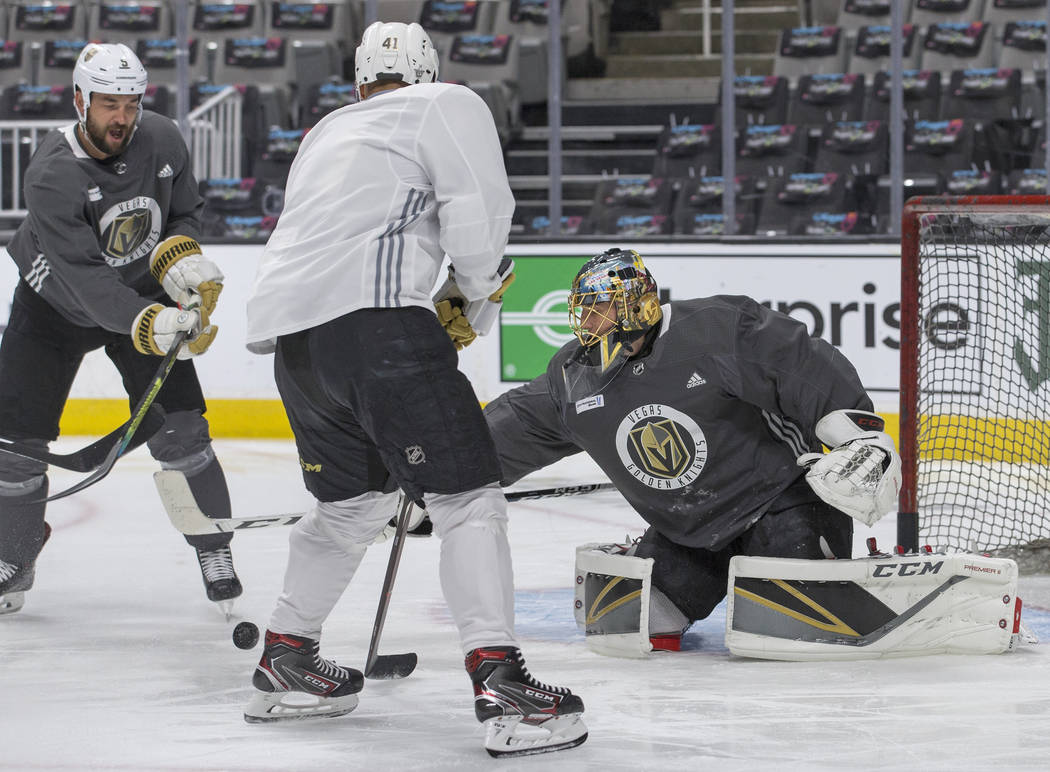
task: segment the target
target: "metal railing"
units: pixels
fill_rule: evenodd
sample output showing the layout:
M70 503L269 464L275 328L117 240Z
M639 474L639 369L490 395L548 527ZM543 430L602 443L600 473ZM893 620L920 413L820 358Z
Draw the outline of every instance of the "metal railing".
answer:
M243 136L242 129L242 109L243 97L239 90L228 85L190 112L188 118L193 174L199 180L218 178L241 178L241 167Z
M240 178L242 166L242 95L235 87L227 87L210 98L188 114L190 145L193 173L198 180L214 178ZM23 190L23 177L29 162L43 138L51 130L70 125L71 120L2 120L0 124L0 218L21 218L27 214Z
M40 142L47 133L53 129L71 124L69 120L49 120L23 121L5 120L0 122L0 217L24 217L27 212L24 203L22 180L27 164Z

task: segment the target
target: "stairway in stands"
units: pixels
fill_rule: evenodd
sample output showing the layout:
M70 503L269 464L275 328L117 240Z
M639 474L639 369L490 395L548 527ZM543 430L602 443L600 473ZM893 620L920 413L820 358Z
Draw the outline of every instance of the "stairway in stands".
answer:
M677 122L707 123L713 119L721 75L721 1L712 0L707 34L704 33L704 4L695 0L670 0L648 24L632 25L614 17L604 78L569 78L563 97L562 168L563 215L588 214L598 182L607 176L649 177L656 157L656 139L673 114ZM508 146L507 169L518 203L515 234L529 235L527 224L548 213L547 149L549 134L546 111L525 111L523 132ZM735 73L759 75L770 73L779 30L803 23L798 0L735 0Z

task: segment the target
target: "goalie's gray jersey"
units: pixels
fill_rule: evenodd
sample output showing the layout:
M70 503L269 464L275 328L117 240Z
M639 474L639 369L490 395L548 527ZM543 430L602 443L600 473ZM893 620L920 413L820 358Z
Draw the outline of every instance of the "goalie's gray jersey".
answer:
M165 294L161 286L149 273L149 257L157 243L174 234L200 239L200 219L204 204L190 166L188 150L175 124L165 117L145 110L128 147L119 155L100 162L87 154L75 136L73 124L49 133L41 142L26 172L24 190L28 213L7 247L23 279L48 303L73 324L129 334L138 312Z
M569 399L562 368L581 352L579 342L568 343L551 360L545 374L496 398L485 411L502 462L504 486L569 454L586 450L641 516L674 543L719 550L758 519L787 487L805 472L795 462L800 453L821 449L812 428L826 413L843 408L873 409L852 364L828 342L811 337L805 325L742 296L718 296L665 304L661 326L648 353L628 361L611 382L589 398Z
M262 255L248 308L248 345L251 350L266 353L275 337L307 329L359 309L418 306L433 310L431 296L446 252L454 265L459 288L470 301L484 298L501 286L496 271L506 245L514 206L498 137L489 109L475 93L460 85L439 83L414 85L379 93L329 114L306 135L289 173L283 211Z

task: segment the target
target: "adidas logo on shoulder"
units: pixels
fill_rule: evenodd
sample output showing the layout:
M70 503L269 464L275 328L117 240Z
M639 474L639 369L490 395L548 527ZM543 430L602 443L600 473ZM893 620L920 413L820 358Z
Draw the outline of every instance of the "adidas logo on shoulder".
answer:
M706 384L707 382L704 378L694 371L688 380L686 384L686 388L689 389Z
M173 170L170 164L166 164L158 171L157 176L159 178L171 177L173 174Z

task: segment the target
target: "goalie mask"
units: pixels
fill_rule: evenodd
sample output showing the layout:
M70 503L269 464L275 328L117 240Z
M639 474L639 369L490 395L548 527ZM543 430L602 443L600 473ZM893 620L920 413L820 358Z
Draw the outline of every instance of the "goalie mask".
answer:
M587 349L599 344L603 363L612 360L618 348L629 345L643 335L661 320L661 312L656 284L637 251L614 248L590 259L580 270L574 280L568 302L570 317L570 327L582 345Z
M563 373L569 399L573 401L599 393L616 375L631 356L631 345L659 323L662 315L656 283L636 251L614 248L592 258L583 266L574 279L568 301L570 326L583 348L565 364Z
M437 53L427 32L417 23L406 24L395 22L388 23L376 21L366 29L355 54L355 77L358 88L364 84L387 82L401 82L409 85L436 82L438 78L439 63Z

